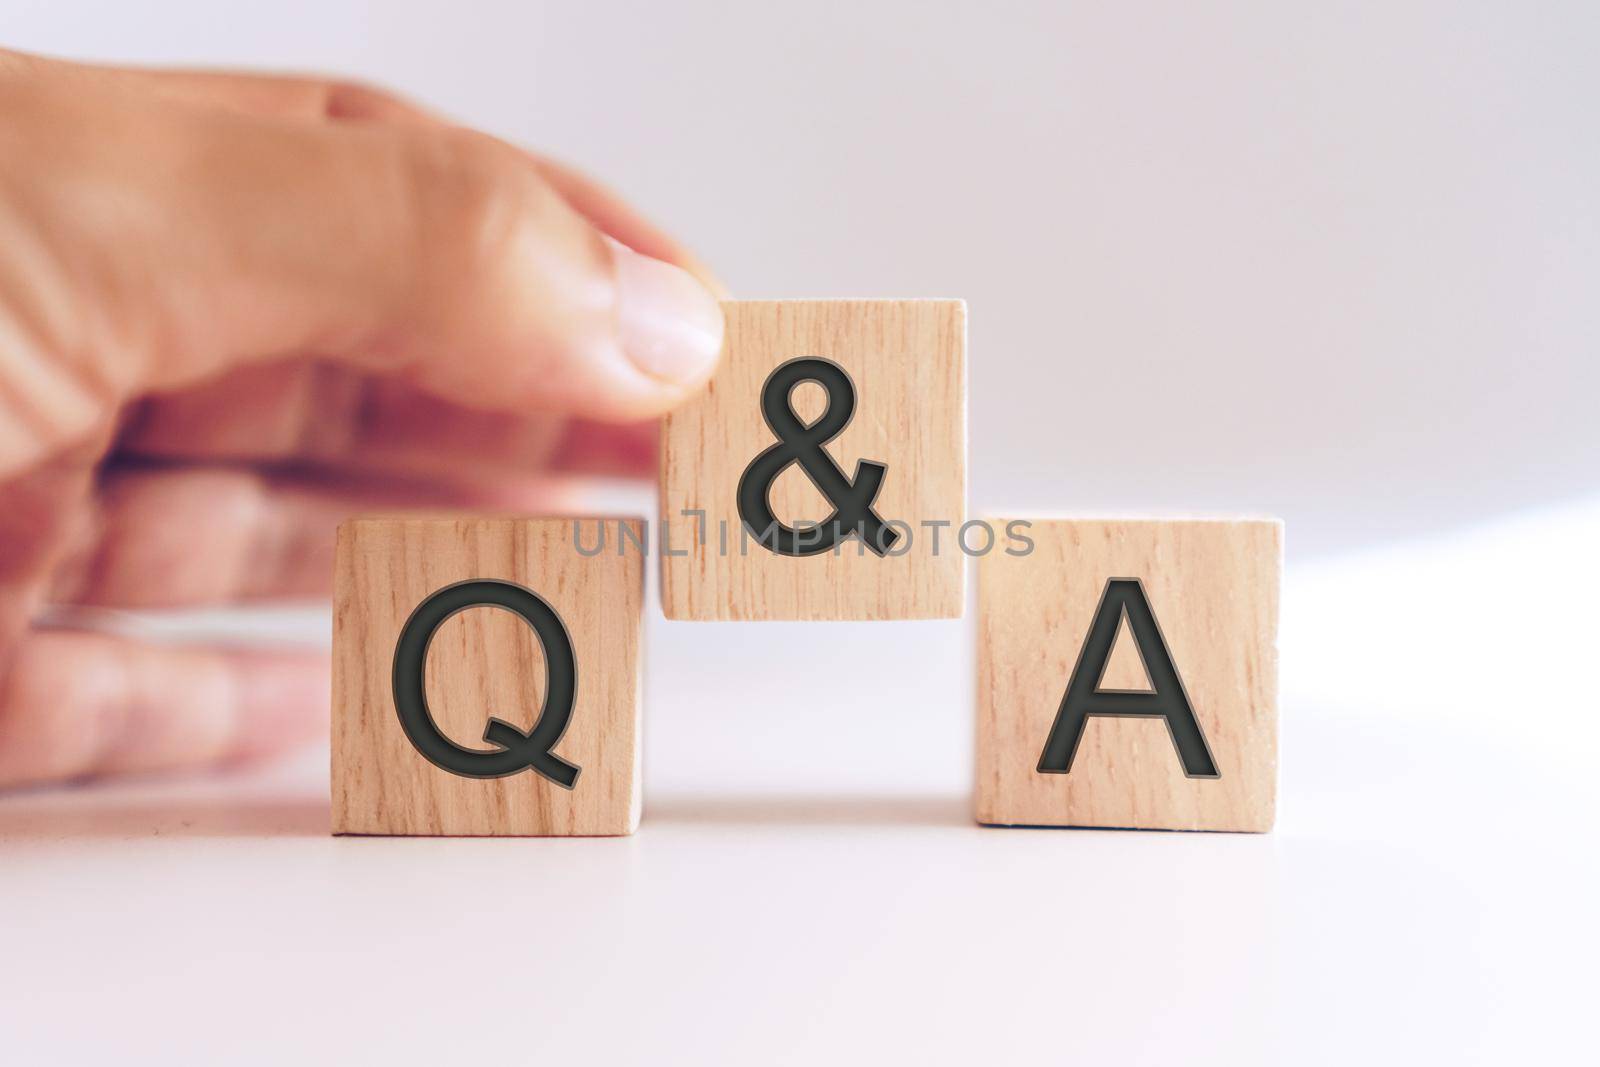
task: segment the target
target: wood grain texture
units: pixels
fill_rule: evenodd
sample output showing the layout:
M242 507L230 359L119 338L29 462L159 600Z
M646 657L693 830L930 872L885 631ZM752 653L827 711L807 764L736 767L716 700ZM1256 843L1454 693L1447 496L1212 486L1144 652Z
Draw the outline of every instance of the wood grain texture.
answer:
M1013 556L998 550L979 559L976 819L987 824L1266 832L1274 823L1277 768L1277 632L1283 525L1273 520L1092 521L1035 519L1027 532L1036 545L1031 555ZM1161 719L1090 716L1069 773L1039 773L1039 761L1107 581L1113 578L1139 578L1220 774L1215 778L1187 778L1165 723ZM1098 689L1148 689L1150 683L1128 633L1123 628Z
M662 602L670 619L902 619L959 617L963 608L965 566L953 538L965 515L966 419L965 388L965 305L953 300L842 300L838 301L731 301L724 304L727 327L722 363L703 394L665 418L662 437L661 500L663 525L673 554L662 558ZM856 537L823 554L803 557L775 555L744 532L737 505L737 483L753 459L777 440L761 414L762 388L776 366L799 357L821 357L841 365L851 377L857 398L854 416L843 432L824 447L847 477L854 478L858 460L877 461L888 468L874 508L884 521L897 520L910 526L909 546L884 557L865 551ZM770 497L775 515L786 524L821 522L833 509L798 465L792 465L775 480ZM791 396L795 412L809 424L822 414L827 396L819 385L804 383ZM950 523L938 532L925 528L924 522Z
M606 519L607 550L589 559L574 550L573 525L581 522L585 548L594 547L597 519L376 518L348 520L338 530L335 586L332 724L332 809L335 834L620 836L636 829L641 805L639 731L643 559L638 550L616 551L618 521L640 533L642 521ZM393 659L402 626L421 602L442 587L471 579L506 580L533 591L557 612L571 637L576 665L576 692L571 719L553 753L582 768L573 789L565 789L529 770L495 780L463 777L433 765L409 742L396 714L392 680ZM460 612L438 628L427 654L425 693L439 730L461 746L491 750L481 739L490 715L527 731L537 718L545 695L545 655L533 630L513 613L485 605Z

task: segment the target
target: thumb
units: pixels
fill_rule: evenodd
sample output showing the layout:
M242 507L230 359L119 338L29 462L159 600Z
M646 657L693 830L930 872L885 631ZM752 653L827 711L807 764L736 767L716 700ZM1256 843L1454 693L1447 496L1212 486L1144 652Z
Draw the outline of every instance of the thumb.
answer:
M19 326L22 354L0 383L39 437L80 435L116 405L143 391L178 387L252 361L309 353L409 379L446 399L482 408L524 411L538 407L620 422L659 415L705 383L719 356L723 325L716 298L687 271L605 237L559 193L527 156L487 136L445 126L312 123L229 111L134 90L119 80L101 93L86 72L59 85L37 67L0 70L8 121L3 139L17 163L0 182L0 211L18 238L0 252L0 311Z
M723 319L717 299L695 276L677 265L642 254L603 233L569 203L529 158L497 140L459 129L413 128L378 132L378 169L394 168L385 181L394 192L369 220L374 247L350 266L372 278L372 259L388 257L391 237L401 242L403 264L394 277L378 281L372 293L373 320L348 348L353 359L374 370L402 372L443 397L476 406L556 409L593 418L628 421L660 415L703 385L715 367L722 345ZM398 135L397 159L382 143Z

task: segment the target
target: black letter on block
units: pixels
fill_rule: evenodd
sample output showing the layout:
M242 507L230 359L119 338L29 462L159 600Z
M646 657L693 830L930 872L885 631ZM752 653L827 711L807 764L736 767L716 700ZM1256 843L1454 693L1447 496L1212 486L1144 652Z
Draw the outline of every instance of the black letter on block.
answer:
M1093 619L1037 768L1040 773L1069 773L1089 716L1164 718L1187 778L1215 778L1220 777L1139 579L1110 578ZM1149 692L1098 689L1124 613L1152 684Z
M563 788L572 788L581 770L550 752L567 729L576 691L576 665L570 637L555 610L534 592L512 583L495 580L470 580L447 586L427 597L403 626L393 660L393 692L398 718L410 741L425 758L443 769L465 777L498 779L529 768ZM454 614L480 605L508 609L530 625L540 641L546 661L546 698L533 729L527 733L498 718L490 717L482 739L497 751L475 750L458 745L439 730L428 707L425 694L425 673L428 647L437 629Z

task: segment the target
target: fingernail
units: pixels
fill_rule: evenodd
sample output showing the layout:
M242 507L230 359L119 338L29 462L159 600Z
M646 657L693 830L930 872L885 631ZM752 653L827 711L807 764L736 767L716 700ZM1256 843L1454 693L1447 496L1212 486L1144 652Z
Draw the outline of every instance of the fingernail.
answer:
M666 262L647 257L608 237L612 250L619 297L619 328L625 353L640 370L656 379L676 384L695 384L708 376L720 354L724 329L722 312L714 296L687 271Z

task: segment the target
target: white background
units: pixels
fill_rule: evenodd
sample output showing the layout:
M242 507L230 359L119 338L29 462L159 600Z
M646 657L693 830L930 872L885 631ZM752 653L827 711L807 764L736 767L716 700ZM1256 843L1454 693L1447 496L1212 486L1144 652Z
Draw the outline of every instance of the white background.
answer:
M640 835L625 841L336 840L327 837L325 753L248 778L0 797L0 1059L325 1058L735 1062L1084 1060L1088 1062L1557 1061L1592 1056L1597 715L1594 602L1600 591L1600 315L1597 225L1600 10L1593 5L421 4L7 3L0 5L3 44L83 58L333 71L376 81L596 171L693 244L741 296L962 296L970 302L972 510L1268 511L1287 518L1280 827L1270 837L984 830L970 824L971 623L688 625L647 616L647 811ZM295 615L247 623L293 636L308 625Z

